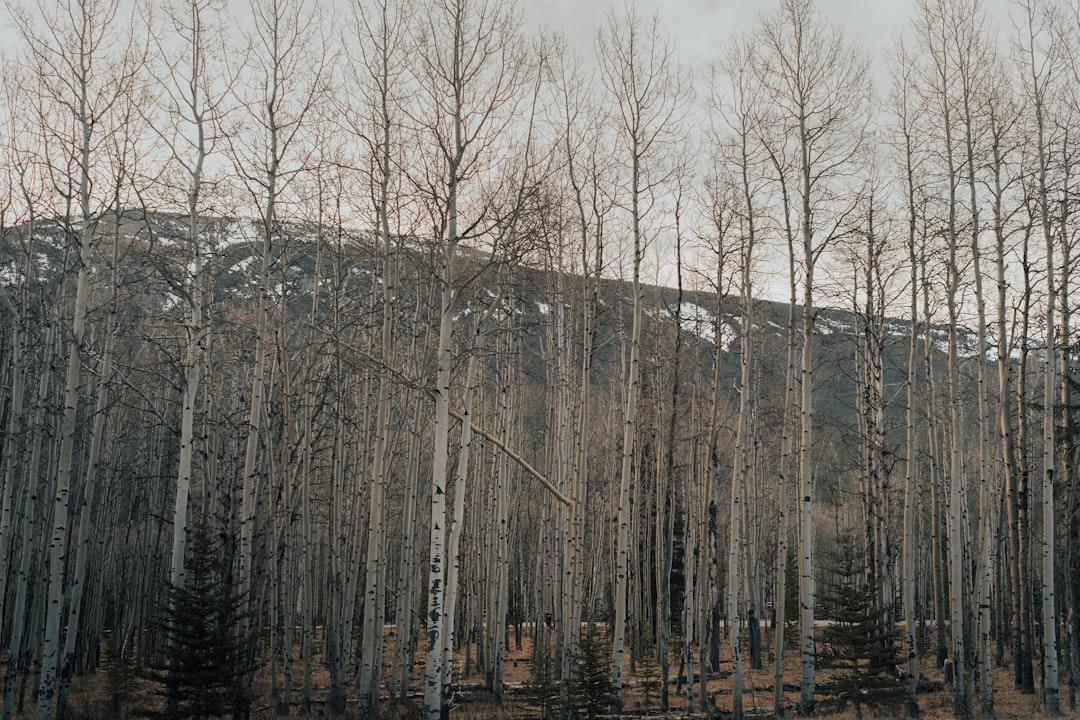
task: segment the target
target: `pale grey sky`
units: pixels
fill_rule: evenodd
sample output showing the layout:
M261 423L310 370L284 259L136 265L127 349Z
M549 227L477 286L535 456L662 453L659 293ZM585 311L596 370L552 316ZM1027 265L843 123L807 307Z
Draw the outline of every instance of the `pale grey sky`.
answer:
M699 66L719 56L721 47L734 33L751 28L759 13L772 11L778 3L773 0L637 0L640 14L646 18L657 12L662 26L674 40L680 60L688 65ZM892 45L898 31L908 23L915 0L818 0L818 5L828 18L845 28L850 39L860 44L880 67L885 51ZM594 37L612 7L621 12L625 0L519 0L528 29L548 28L561 31L586 60L592 56ZM5 56L17 41L5 7L0 10L0 50ZM1011 0L983 0L991 9L1005 34L1010 32L1007 17ZM346 6L350 0L322 0L327 6ZM28 0L15 0L15 4L33 8L35 3ZM134 0L121 0L121 6L131 10L135 4ZM229 0L242 6L243 0Z
M636 0L641 16L650 17L657 12L662 26L674 40L679 57L686 64L698 66L718 57L725 42L737 32L751 29L758 14L772 12L779 4L774 0ZM900 29L908 24L915 0L818 0L818 5L826 16L843 28L850 39L863 47L879 70ZM626 3L621 0L520 0L528 26L534 28L545 27L563 32L571 45L587 58L592 54L594 37L612 7L621 12ZM983 0L996 18L1002 31L1007 34L1011 31L1008 22L1009 0Z

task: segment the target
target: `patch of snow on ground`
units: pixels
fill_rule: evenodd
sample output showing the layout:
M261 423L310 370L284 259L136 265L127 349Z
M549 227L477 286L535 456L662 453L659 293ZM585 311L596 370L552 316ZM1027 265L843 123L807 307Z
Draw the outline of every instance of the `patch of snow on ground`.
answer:
M709 342L715 342L715 316L706 309L692 302L683 302L680 307L681 329L689 332Z
M730 352L738 339L737 333L732 325L728 323L722 323L721 327L720 349L725 352Z
M820 335L847 334L853 334L854 330L852 325L827 318L818 316L815 321L815 329Z
M239 273L248 274L252 266L256 260L255 256L249 256L238 261L231 266L228 271L230 273Z
M549 305L543 302L538 301L536 304L541 315L547 315L550 309Z

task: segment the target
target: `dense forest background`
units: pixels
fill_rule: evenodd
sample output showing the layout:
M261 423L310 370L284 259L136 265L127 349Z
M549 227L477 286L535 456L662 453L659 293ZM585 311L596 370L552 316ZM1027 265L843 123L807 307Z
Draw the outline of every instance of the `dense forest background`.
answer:
M1079 512L1075 502L1077 333L1072 324L1080 112L1080 5L1052 0L1020 0L1000 19L975 0L918 0L910 27L898 28L882 73L811 0L781 0L745 34L719 40L709 67L685 68L660 23L629 6L612 13L584 59L555 34L527 35L511 0L362 0L334 11L305 0L45 1L5 6L19 43L4 49L0 88L0 624L6 720L30 693L40 720L70 713L72 676L109 666L158 668L166 716L248 712L257 667L282 713L311 711L314 663L328 668L330 710L373 716L410 696L409 673L422 660L425 720L450 712L454 657L481 670L492 699L502 699L508 628L533 636L537 686L551 687L550 706L572 712L583 666L609 670L611 712L623 710L624 669L655 662L661 679L680 669L679 699L661 682L661 707L705 710L720 686L741 718L744 668L774 663L774 711L812 714L842 668L897 687L914 717L920 671L947 666L957 715L994 712L994 668L1009 664L1016 687L1056 715L1080 685ZM866 648L855 660L832 652L839 646Z

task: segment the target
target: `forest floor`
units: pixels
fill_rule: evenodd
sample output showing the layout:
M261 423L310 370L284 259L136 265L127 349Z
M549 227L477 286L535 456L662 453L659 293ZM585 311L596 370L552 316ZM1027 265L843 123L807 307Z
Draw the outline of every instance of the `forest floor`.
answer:
M483 672L474 665L468 675L463 675L465 655L455 656L454 707L450 717L466 720L530 720L541 716L525 684L533 678L532 636L525 631L519 643L512 630L508 632L504 664L504 696L501 703L494 703L484 688ZM658 687L659 669L654 662L639 663L634 674L627 663L624 673L624 716L662 718L729 718L732 703L730 672L708 675L708 712L688 712L685 683L677 684L678 661L674 657L669 670L669 712L661 713ZM110 692L116 687L105 664L95 673L73 677L68 720L121 720L145 717L160 709L160 700L150 682L131 678L119 703L114 703ZM1015 689L1009 668L994 668L994 711L991 716L980 711L977 697L973 699L974 717L1016 720L1047 718L1040 693L1025 696ZM772 718L772 651L765 649L762 670L744 669L744 705L747 717ZM920 719L945 720L954 717L952 691L941 686L942 670L933 666L919 669L925 684L934 689L919 694ZM408 703L382 702L382 717L414 720L421 715L424 657L421 649L414 665ZM256 675L252 720L265 720L282 717L273 701L268 666L265 662ZM313 663L312 718L333 717L326 705L330 677L324 662ZM800 671L797 652L790 648L785 659L785 696L788 702L787 717L795 717L794 704L798 698L797 682ZM294 653L291 715L298 716L302 674L298 647ZM862 709L865 720L903 717L903 707L886 710ZM1067 686L1061 688L1062 719L1080 720L1080 709L1069 709ZM854 710L849 706L838 711L822 712L816 716L838 720L854 720ZM15 720L34 718L32 698L27 690L25 711L14 715ZM350 691L347 711L343 718L357 718L355 691ZM384 668L389 668L394 637L388 633ZM764 630L763 647L770 648L771 632ZM730 666L730 656L721 655L721 667Z

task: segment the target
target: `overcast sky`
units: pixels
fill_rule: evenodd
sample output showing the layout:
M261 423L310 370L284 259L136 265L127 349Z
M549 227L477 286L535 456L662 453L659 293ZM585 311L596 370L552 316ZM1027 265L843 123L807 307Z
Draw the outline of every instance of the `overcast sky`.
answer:
M642 18L658 13L662 27L675 39L681 60L691 65L718 57L721 45L736 32L750 28L759 13L773 11L777 2L755 2L751 0L637 0ZM612 7L620 12L625 5L621 0L523 0L523 7L529 26L544 26L562 30L572 44L583 52L591 51L593 38ZM819 4L828 16L843 23L852 33L852 37L869 39L903 23L907 17L909 2L901 0L819 0Z
M662 28L674 39L679 59L686 64L698 67L719 56L721 47L734 33L751 28L758 14L775 10L778 0L636 0L643 19L658 14ZM868 52L878 69L882 66L885 51L891 47L898 30L908 24L915 0L816 0L826 16L844 28L848 37ZM586 58L592 57L595 35L613 6L620 13L625 5L624 0L520 0L528 30L545 28L561 31L570 43ZM6 8L0 8L0 45L5 55L16 41L14 30L10 26ZM1003 30L1008 33L1009 0L983 0L991 9ZM34 9L35 0L15 0L15 4ZM332 0L333 5L346 6L353 0ZM134 0L121 0L121 5L134 8ZM243 6L243 0L228 0ZM421 8L426 0L418 0Z
M637 4L643 19L658 13L662 28L674 39L679 57L686 64L699 66L720 56L720 47L737 32L751 29L758 14L772 12L778 5L778 0L638 0ZM875 73L879 72L899 30L909 24L915 0L817 0L818 6L828 18L843 28L848 38L859 45L869 54L875 65ZM562 30L571 45L588 58L592 54L594 37L612 7L621 12L624 0L521 0L528 27ZM1010 0L983 0L997 19L1001 30L1008 35L1011 31L1008 20Z

